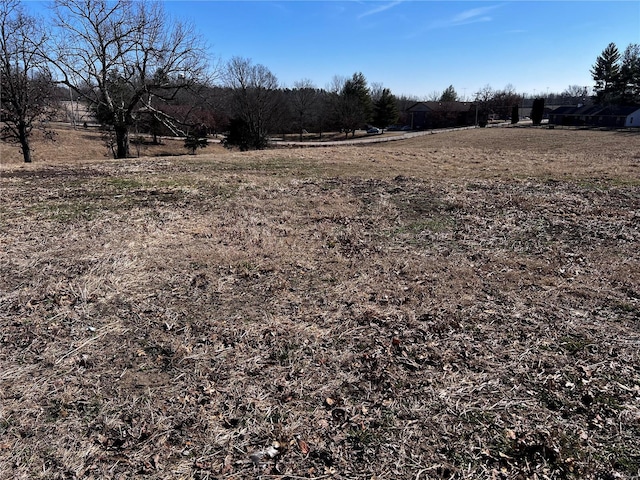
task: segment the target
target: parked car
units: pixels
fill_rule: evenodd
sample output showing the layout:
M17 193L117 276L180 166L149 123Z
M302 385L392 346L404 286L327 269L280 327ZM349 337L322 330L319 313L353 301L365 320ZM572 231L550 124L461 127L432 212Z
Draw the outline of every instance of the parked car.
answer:
M378 134L380 133L380 129L376 127L372 127L367 130L368 135L369 134Z
M401 128L402 131L410 131L412 130L411 126L407 125L406 125Z

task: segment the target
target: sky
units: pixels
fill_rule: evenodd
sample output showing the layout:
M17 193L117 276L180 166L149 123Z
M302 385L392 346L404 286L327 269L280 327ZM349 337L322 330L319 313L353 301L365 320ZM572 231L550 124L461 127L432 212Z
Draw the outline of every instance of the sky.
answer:
M209 43L212 56L222 63L236 56L266 66L279 80L284 87L292 87L297 80L309 79L319 88L326 88L334 76L349 77L361 71L370 84L374 82L389 88L396 95L409 95L424 99L453 85L459 96L470 100L474 93L486 86L499 90L511 84L518 93L532 95L550 92L560 93L570 85L593 86L590 70L599 55L611 41L622 51L631 43L640 43L640 0L608 1L516 0L509 1L341 0L220 1L204 0L164 0L165 10L170 16L192 23Z

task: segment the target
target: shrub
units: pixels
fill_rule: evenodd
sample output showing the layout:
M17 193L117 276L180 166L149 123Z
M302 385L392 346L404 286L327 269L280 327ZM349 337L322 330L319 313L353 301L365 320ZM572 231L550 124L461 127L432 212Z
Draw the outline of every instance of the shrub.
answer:
M209 145L206 137L200 137L193 134L189 134L185 139L184 145L186 149L188 149L193 156L198 148L205 148Z
M185 139L184 144L185 148L189 150L193 156L198 148L206 148L208 145L207 134L207 130L206 125L203 124L194 126L190 131Z
M266 148L268 144L268 140L266 136L261 134L250 126L247 122L242 119L237 118L231 120L229 126L229 132L226 137L222 142L224 147L229 148L238 147L241 151L254 150L260 150Z

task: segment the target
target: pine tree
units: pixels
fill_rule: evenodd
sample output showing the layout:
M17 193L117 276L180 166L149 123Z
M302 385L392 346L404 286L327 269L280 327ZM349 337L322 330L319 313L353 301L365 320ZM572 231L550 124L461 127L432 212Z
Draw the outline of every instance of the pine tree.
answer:
M619 76L620 102L626 105L640 104L640 44L630 44L625 50L622 56Z
M347 134L351 132L354 137L355 131L371 121L372 111L372 105L370 93L366 79L362 73L355 73L351 78L345 81L339 93L335 99L335 107L337 120L341 127Z
M384 130L385 127L396 122L398 116L397 101L395 97L388 88L384 88L379 98L374 106L374 124L378 126Z
M596 60L591 70L592 77L596 83L595 87L596 95L596 103L603 104L607 104L614 103L619 100L620 70L620 66L619 62L621 57L617 47L614 43L610 43Z
M193 156L198 148L206 148L208 145L208 141L206 137L207 133L206 128L202 125L195 128L187 134L184 143L185 148L190 151Z
M458 100L458 96L452 84L446 89L445 89L440 97L439 101L442 102L453 102Z

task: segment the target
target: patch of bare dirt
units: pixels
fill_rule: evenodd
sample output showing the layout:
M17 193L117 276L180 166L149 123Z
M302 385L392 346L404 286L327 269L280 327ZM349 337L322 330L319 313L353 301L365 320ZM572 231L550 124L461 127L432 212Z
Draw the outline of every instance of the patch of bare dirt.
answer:
M394 144L323 149L201 153L196 156L110 160L65 159L27 165L6 162L1 167L0 225L0 478L416 478L636 478L640 473L640 328L640 186L638 137L623 133L498 128L436 135Z

